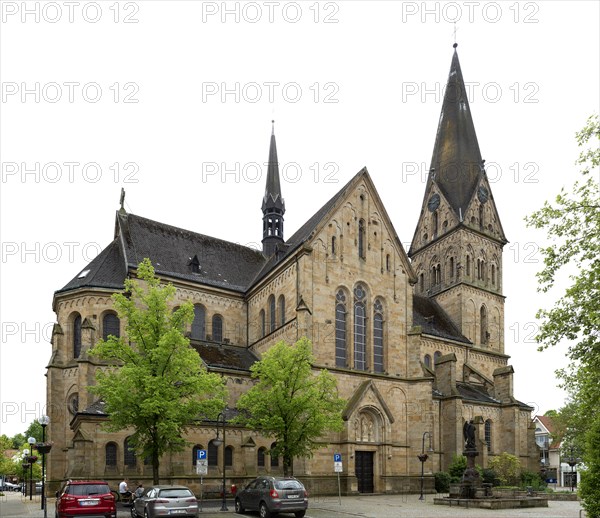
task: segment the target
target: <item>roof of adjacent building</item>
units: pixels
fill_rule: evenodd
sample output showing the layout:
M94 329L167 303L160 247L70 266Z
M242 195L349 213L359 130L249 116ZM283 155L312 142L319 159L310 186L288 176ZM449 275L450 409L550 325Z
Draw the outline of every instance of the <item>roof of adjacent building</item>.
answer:
M191 345L199 354L201 358L208 368L215 369L233 369L243 371L248 373L251 367L258 359L250 350L245 347L204 341L191 340Z
M413 295L413 325L417 326L421 326L423 333L445 339L450 339L467 344L473 343L462 334L458 328L439 304L433 299L417 295Z

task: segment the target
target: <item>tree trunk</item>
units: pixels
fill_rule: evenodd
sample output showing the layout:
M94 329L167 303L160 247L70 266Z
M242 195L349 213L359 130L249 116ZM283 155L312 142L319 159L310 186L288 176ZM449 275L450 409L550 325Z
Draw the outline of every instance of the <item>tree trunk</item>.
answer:
M152 467L153 481L153 485L158 485L159 483L159 458L158 453L155 449L152 453Z
M284 453L283 460L283 467L284 475L285 477L292 476L293 476L293 457L291 457L286 453Z

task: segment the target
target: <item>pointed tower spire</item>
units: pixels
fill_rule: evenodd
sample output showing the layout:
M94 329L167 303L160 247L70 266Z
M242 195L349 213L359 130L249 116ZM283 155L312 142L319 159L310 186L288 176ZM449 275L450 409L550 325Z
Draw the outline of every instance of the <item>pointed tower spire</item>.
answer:
M266 256L270 256L275 252L277 245L284 243L283 232L283 224L285 209L285 204L281 194L278 161L275 136L274 131L274 119L272 122L272 133L270 143L268 166L266 186L262 204L263 220L263 252Z
M450 204L456 215L464 215L477 185L482 168L482 159L469 106L467 93L464 82L456 48L458 44L454 43L454 52L449 74L430 167L430 181L435 181Z

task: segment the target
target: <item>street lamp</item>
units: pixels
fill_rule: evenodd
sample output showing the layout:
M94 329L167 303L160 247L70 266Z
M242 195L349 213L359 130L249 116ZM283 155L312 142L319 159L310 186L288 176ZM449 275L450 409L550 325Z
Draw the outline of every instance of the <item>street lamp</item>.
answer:
M421 476L420 491L420 495L419 500L424 500L424 464L428 458L428 456L425 452L424 448L425 442L425 438L428 434L429 438L429 448L428 450L430 453L434 451L432 447L432 437L430 432L427 431L422 434L422 452L417 456L421 464Z
M30 501L33 497L33 464L37 461L37 457L33 455L33 448L37 440L33 437L29 437L27 441L30 446L30 451L31 453L28 458L30 466L30 482L29 480L30 486Z
M574 487L574 469L573 471L574 466L578 463L579 459L575 458L573 454L574 450L572 446L568 449L570 454L567 460L568 465L571 467L571 473L570 482L571 490L573 493Z
M225 410L224 412L219 413L216 420L217 424L217 437L213 441L213 443L216 447L223 446L223 453L222 460L223 458L222 479L222 504L221 511L228 511L226 503L226 457L225 424ZM223 438L222 441L219 437L219 422L222 417L223 433Z
M23 452L22 463L23 473L23 477L22 492L25 496L27 493L27 471L29 467L29 465L28 458L30 453L29 449L24 449Z
M44 511L44 518L47 518L46 500L45 487L46 471L45 460L46 454L50 452L51 448L51 444L46 444L45 439L46 438L45 433L46 427L49 424L50 420L49 416L45 415L39 418L38 421L42 427L42 442L36 445L38 452L42 454L42 484L41 507Z

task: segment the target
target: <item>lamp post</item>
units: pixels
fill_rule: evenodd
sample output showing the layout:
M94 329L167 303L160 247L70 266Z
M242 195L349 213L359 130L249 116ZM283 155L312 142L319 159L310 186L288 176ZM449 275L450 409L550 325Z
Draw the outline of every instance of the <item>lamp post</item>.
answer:
M29 449L24 449L23 452L22 463L23 473L22 494L26 496L27 492L27 471L29 467L29 463L28 460L30 452Z
M46 473L45 458L47 453L49 453L51 446L50 444L46 444L45 440L46 438L45 431L50 421L49 416L45 415L40 417L38 421L42 427L42 442L37 444L36 447L42 455L42 486L41 505L41 509L44 510L44 518L48 517L47 516L46 502L45 485Z
M221 511L228 511L226 503L226 451L225 428L225 410L224 412L219 413L216 420L217 424L217 438L213 440L213 444L218 447L222 445L223 447L223 453L222 457L223 461L222 476L222 504ZM223 440L219 439L219 422L222 417L223 433Z
M32 500L33 496L33 465L37 459L33 454L33 447L37 440L33 437L29 437L27 441L30 446L30 451L31 453L29 457L30 471L30 479L29 483L30 490L29 499Z
M428 451L433 453L432 442L432 437L430 432L427 431L422 434L422 452L417 456L421 464L421 476L420 491L420 495L419 500L424 500L424 464L428 458L428 456L425 452L424 448L425 442L425 437L429 435L429 447Z
M569 457L567 460L568 465L571 467L571 471L570 484L571 490L573 493L574 487L574 472L573 467L577 464L578 460L578 459L573 456L574 448L571 446L569 449L569 453L570 453Z

